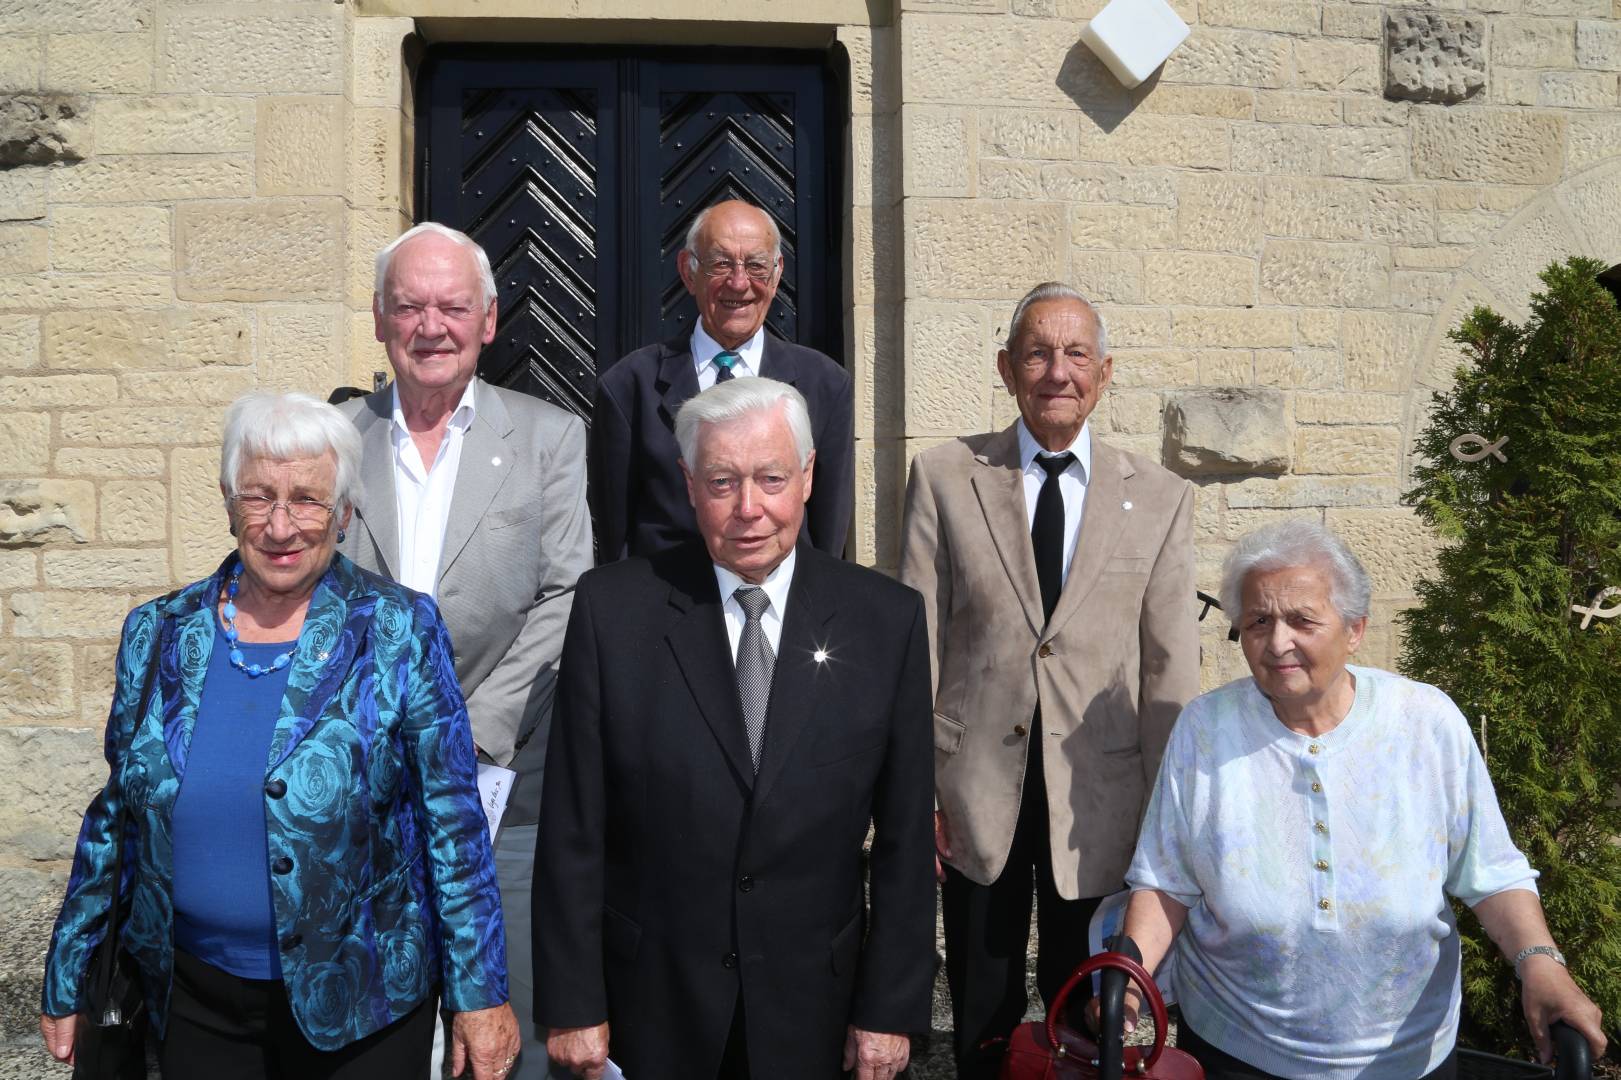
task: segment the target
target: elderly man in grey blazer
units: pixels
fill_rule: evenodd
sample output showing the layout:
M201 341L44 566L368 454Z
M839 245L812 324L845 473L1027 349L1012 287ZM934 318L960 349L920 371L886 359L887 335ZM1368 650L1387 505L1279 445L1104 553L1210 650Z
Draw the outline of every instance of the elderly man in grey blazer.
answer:
M377 339L384 344L395 378L391 386L343 405L363 437L363 461L355 517L340 548L360 565L436 598L455 649L454 666L466 699L480 760L516 771L495 847L498 880L508 921L508 957L512 1002L522 1028L523 1050L505 1077L541 1078L549 1075L544 1036L534 1032L532 952L528 916L543 771L557 667L577 578L592 563L592 535L586 500L585 427L579 419L538 399L491 385L476 377L478 354L496 333L496 289L487 254L467 235L427 222L402 235L378 254L373 309Z
M1101 897L1122 889L1140 821L1172 724L1198 688L1199 656L1194 601L1191 485L1146 458L1117 450L1093 436L1088 419L1109 385L1113 369L1101 316L1075 289L1048 282L1029 292L1015 310L997 372L1019 405L1020 419L1000 432L960 438L920 453L912 466L906 501L901 579L924 595L933 648L937 856L959 1078L996 1076L998 1052L981 1044L1009 1034L1026 1012L1025 959L1033 893L1038 924L1037 989L1048 1002L1087 950L1087 924Z

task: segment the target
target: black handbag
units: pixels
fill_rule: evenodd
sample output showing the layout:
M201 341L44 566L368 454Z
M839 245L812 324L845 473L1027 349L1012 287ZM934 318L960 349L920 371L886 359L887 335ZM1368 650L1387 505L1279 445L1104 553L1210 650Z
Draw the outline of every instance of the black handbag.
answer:
M147 1080L146 1043L148 1015L138 967L119 941L125 912L122 894L124 849L131 816L127 798L121 798L114 834L116 839L106 933L93 952L88 965L84 993L85 1006L76 1029L73 1080ZM137 703L137 726L144 712L156 674L161 641L154 633L145 679Z

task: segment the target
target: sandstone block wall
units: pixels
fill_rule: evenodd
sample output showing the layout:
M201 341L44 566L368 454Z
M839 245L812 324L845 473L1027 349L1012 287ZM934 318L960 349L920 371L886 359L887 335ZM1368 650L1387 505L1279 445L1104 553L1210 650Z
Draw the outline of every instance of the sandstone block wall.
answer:
M80 811L105 778L100 736L112 684L113 644L128 608L209 571L231 546L216 482L222 406L255 385L326 392L343 382L369 383L381 351L350 346L369 306L372 252L409 221L410 104L403 52L412 19L358 18L352 3L191 3L162 0L32 0L0 6L0 768L12 780L0 805L0 1029L11 1036L32 1023L44 935L62 886Z
M1110 321L1116 387L1093 419L1105 438L1181 468L1198 482L1199 585L1214 592L1225 547L1241 532L1278 515L1308 515L1342 530L1376 572L1376 609L1364 659L1389 666L1399 645L1392 620L1433 558L1433 544L1399 502L1413 433L1434 388L1446 384L1456 358L1444 335L1475 302L1521 316L1539 268L1575 252L1621 262L1621 239L1596 200L1618 192L1610 163L1621 143L1615 72L1618 25L1611 0L1476 0L1425 7L1287 0L1185 0L1175 5L1193 33L1156 76L1124 91L1077 37L1103 0L992 0L971 4L903 0L898 4L903 130L927 137L926 164L903 171L905 326L903 369L907 450L1007 420L1012 413L993 366L1017 293L1040 278L1066 279L1100 300ZM1242 660L1215 614L1204 633L1206 685L1242 674ZM1212 449L1211 391L1270 428Z

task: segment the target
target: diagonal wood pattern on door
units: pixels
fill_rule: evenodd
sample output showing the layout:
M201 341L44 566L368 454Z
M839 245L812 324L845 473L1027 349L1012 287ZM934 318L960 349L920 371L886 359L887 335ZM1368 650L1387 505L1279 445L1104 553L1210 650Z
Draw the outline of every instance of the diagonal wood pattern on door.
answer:
M703 207L728 197L745 198L770 212L782 235L785 273L766 325L769 332L837 356L842 353L840 225L828 209L828 193L842 175L841 155L827 135L844 116L827 53L707 49L697 61L690 50L466 46L431 48L419 76L422 217L464 229L485 247L492 261L499 297L497 334L480 356L480 375L495 383L537 395L588 420L598 371L636 347L689 334L696 311L677 274L676 257L693 217Z
M583 415L588 409L595 378L599 196L596 165L601 149L592 90L531 88L522 90L469 91L462 119L463 190L476 214L464 227L489 253L499 293L497 346L486 350L480 373L497 384L530 392Z
M659 127L659 193L663 231L661 250L664 263L672 268L693 218L705 207L729 198L745 199L768 211L781 233L784 259L783 281L767 321L769 331L789 341L798 340L792 287L797 278L793 210L796 204L794 95L788 94L695 93L660 94ZM663 285L660 298L661 324L664 338L690 329L697 309L675 273Z

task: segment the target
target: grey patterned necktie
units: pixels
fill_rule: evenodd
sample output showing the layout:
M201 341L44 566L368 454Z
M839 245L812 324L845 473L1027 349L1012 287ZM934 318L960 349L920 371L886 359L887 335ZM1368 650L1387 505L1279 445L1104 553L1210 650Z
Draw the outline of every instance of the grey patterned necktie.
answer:
M742 585L734 591L733 596L745 614L745 622L740 637L735 664L739 695L753 767L757 773L761 758L764 730L775 659L774 652L760 622L771 601L763 589L755 585Z

